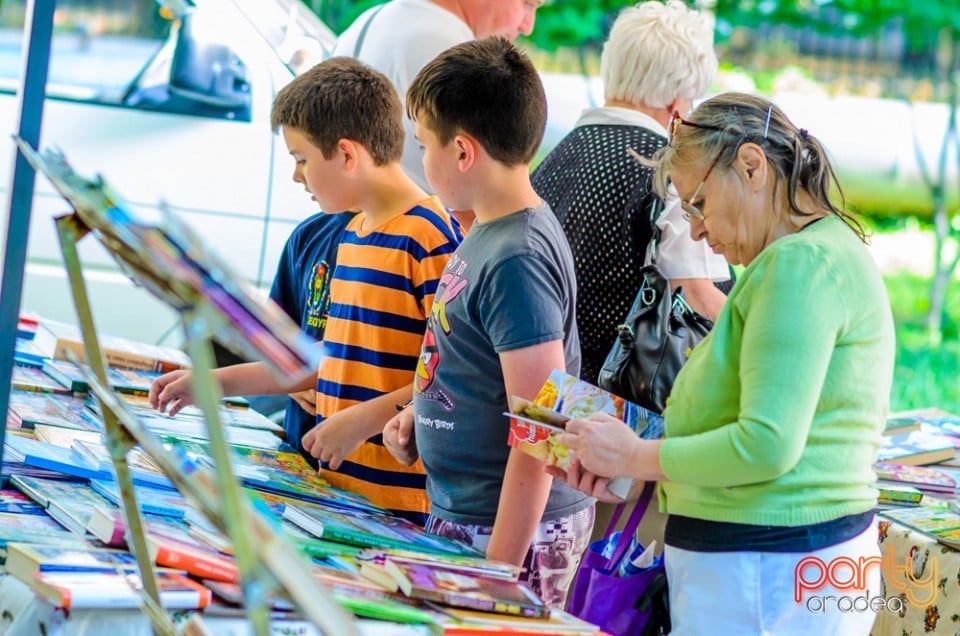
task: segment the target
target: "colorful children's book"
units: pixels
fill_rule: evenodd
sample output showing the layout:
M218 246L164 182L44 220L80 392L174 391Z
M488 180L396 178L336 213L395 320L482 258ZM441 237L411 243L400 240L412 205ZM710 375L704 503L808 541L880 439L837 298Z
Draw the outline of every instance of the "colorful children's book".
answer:
M7 543L16 542L49 545L53 545L61 547L89 547L89 544L77 535L63 528L54 520L46 515L39 515L8 513L0 513L0 547L5 555Z
M536 618L549 617L549 609L537 595L524 583L487 578L433 567L425 564L399 563L387 558L383 564L383 569L392 579L404 595L424 601L432 601L456 607ZM362 565L361 574L365 573Z
M359 513L347 513L309 502L288 503L283 510L283 517L318 538L364 547L409 549L432 553L477 556L482 555L477 550L463 543L428 533L411 523L397 517L370 515Z
M41 504L35 502L20 491L11 489L0 489L0 512L19 514L34 514L45 515L47 514L44 508Z
M915 487L893 482L886 482L880 481L873 485L878 490L878 504L882 505L903 506L913 506L920 505L923 497L922 491Z
M598 412L607 413L627 423L640 436L646 439L660 439L664 430L662 416L621 398L555 368L532 402L513 395L510 399L510 413L505 413L510 419L510 432L507 443L564 471L569 465L569 449L556 441L556 433L561 432L569 419L586 416ZM608 490L617 496L626 497L635 482L632 478L619 477L609 481Z
M45 393L68 395L71 393L70 389L64 387L38 368L30 366L25 366L15 365L12 369L12 374L11 387L16 390L31 391Z
M14 390L10 392L9 411L19 427L28 429L40 424L76 429L102 431L102 423L98 417L87 408L83 400L70 396Z
M45 507L49 515L66 528L82 536L86 535L86 529L95 506L111 505L108 501L92 489L88 482L53 479L21 475L12 475L11 482L37 503Z
M927 492L952 494L960 491L960 469L954 469L938 466L914 466L885 462L876 462L874 468L878 479L912 486Z
M953 440L941 435L931 434L921 430L907 433L889 436L884 436L882 446L878 452L877 461L895 463L905 465L928 465L955 458L955 446Z
M889 509L880 511L880 515L893 520L929 536L941 543L960 550L960 514L950 510L946 504L930 504L914 507Z

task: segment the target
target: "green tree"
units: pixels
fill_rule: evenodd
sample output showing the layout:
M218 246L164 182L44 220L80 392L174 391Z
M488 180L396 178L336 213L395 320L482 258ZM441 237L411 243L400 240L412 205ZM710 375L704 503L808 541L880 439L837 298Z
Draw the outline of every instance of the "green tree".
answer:
M808 25L828 33L842 29L851 34L873 37L876 42L890 25L898 25L904 36L906 49L901 64L913 71L925 71L932 82L946 86L949 115L940 151L933 162L924 157L915 138L915 152L932 205L935 237L934 273L930 294L930 303L926 323L931 344L938 345L942 339L947 285L960 262L960 215L949 207L948 194L953 190L960 191L960 179L951 182L948 169L951 157L960 165L960 131L957 120L957 108L960 101L960 13L955 2L916 2L912 0L723 0L716 0L714 8L718 20L731 25L751 25L761 21L794 25ZM955 247L954 256L948 256L950 244Z

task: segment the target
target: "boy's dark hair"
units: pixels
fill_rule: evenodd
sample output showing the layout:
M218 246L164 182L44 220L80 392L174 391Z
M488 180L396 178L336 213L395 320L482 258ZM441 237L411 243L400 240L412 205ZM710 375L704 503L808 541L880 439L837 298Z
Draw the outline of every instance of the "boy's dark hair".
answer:
M338 140L345 139L357 142L366 148L378 166L399 160L402 154L404 133L402 123L403 112L399 97L389 80L382 74L352 58L339 57L326 60L297 77L281 90L274 99L271 115L271 127L275 133L281 126L295 129L304 135L318 148L326 159L330 159L335 152Z
M500 37L491 37L454 46L438 56L420 71L409 88L406 102L407 114L413 119L418 119L438 137L440 143L446 145L460 130L474 137L491 157L508 166L530 163L542 140L546 122L546 98L539 75L528 57L512 43Z

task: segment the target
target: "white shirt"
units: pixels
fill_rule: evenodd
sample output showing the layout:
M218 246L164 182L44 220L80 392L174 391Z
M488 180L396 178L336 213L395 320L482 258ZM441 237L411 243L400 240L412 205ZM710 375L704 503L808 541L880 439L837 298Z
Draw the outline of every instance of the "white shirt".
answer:
M684 219L678 195L671 183L665 202L665 209L656 223L661 232L656 262L665 276L670 280L698 278L706 278L716 281L729 280L729 269L726 260L721 256L713 253L704 240L694 241L691 236L689 222ZM584 110L575 126L592 125L623 125L642 126L667 138L668 132L658 121L639 111L615 107L599 107ZM650 263L650 253L648 247L646 263Z
M387 76L399 93L401 102L405 102L406 92L418 72L439 54L451 47L475 39L471 28L457 16L428 0L392 0L381 7L374 7L361 14L339 38L333 52L334 56L354 56L360 32L368 26L356 58ZM404 115L405 138L402 167L426 192L432 192L424 177L421 150L413 135L413 123Z

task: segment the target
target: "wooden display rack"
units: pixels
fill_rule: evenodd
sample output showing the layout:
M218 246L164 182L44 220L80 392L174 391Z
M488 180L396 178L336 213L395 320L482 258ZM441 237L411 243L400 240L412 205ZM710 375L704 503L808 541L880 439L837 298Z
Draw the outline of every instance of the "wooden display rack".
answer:
M122 210L120 203L101 180L89 181L77 176L58 153L40 153L18 138L19 149L36 170L45 174L75 211L55 220L90 370L80 366L101 406L106 441L116 473L131 548L137 560L144 588L144 607L156 634L176 634L161 606L155 573L146 542L144 525L126 458L128 451L138 444L155 462L186 498L232 540L247 613L256 635L270 634L269 593L279 587L286 591L302 615L329 635L356 635L356 621L333 598L329 590L311 576L309 564L243 496L231 466L228 449L219 416L219 389L210 372L215 365L211 343L213 335L229 333L245 354L271 362L228 316L190 280L172 278L170 272L139 249L128 231L107 219L103 212ZM158 438L144 427L108 387L105 359L98 340L77 248L79 241L92 233L135 281L181 312L187 351L193 362L193 392L207 424L215 470L197 464L191 459L166 450ZM289 369L275 369L276 373L289 375ZM314 373L306 362L302 373Z

